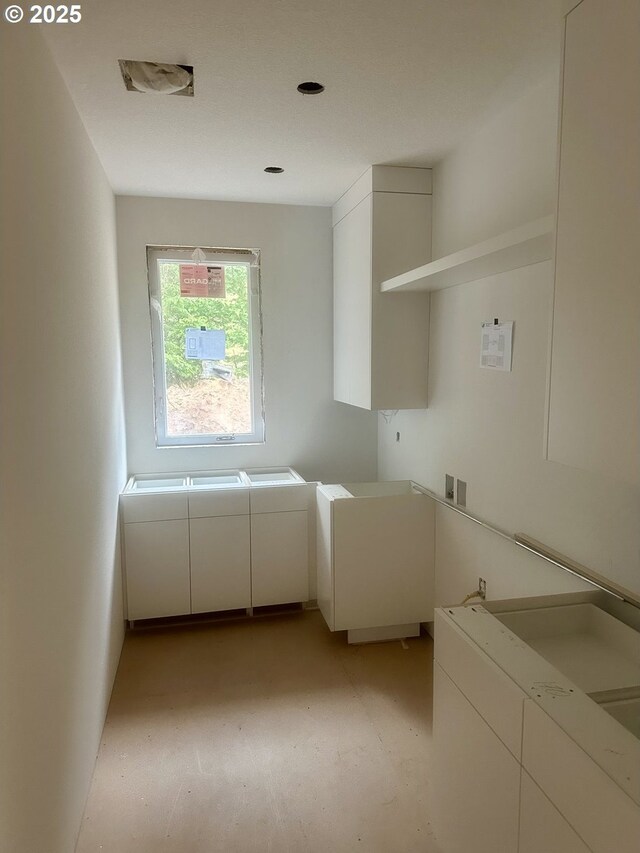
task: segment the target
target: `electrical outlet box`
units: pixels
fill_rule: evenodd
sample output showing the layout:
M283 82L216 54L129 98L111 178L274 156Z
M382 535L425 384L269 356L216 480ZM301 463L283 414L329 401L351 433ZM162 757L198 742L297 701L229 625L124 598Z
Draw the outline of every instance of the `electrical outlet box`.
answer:
M478 590L480 596L482 600L486 600L487 587L487 583L485 579L479 577Z
M463 507L466 507L467 497L467 483L457 478L456 485L456 500L457 504Z
M451 475L445 474L445 495L446 499L454 501L454 477Z

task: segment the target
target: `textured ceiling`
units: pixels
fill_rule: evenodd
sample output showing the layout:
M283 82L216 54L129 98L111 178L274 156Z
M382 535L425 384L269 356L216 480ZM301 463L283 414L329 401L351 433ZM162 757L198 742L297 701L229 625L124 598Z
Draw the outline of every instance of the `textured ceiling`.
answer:
M318 0L314 3L303 0L84 0L82 24L41 27L116 193L306 204L332 204L369 164L432 165L455 144L483 111L552 70L558 61L563 0ZM116 61L123 58L195 65L195 98L144 95L126 91ZM298 82L315 79L327 87L321 96L302 96L295 90ZM270 164L285 167L283 175L266 175L262 169Z

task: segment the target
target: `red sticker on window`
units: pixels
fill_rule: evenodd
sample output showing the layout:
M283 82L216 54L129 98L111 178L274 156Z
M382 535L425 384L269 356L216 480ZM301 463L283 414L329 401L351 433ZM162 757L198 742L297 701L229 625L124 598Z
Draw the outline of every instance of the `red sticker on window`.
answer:
M197 264L180 264L180 295L186 297L225 298L225 271L223 266L217 266Z
M206 265L186 264L180 264L180 290L181 296L196 297L208 297L208 273Z

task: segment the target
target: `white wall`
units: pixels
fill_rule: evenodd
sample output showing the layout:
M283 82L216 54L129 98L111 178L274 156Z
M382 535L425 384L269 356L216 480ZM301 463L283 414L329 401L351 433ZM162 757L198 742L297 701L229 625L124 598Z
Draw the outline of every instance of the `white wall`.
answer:
M522 531L633 589L640 592L640 500L637 492L623 483L543 460L543 449L553 274L551 261L431 294L429 409L421 412L400 412L389 425L379 421L379 478L411 477L442 495L447 472L468 482L467 504L470 511L512 533ZM485 122L434 170L434 233L438 254L455 250L554 211L557 125L557 78L555 74ZM453 603L475 587L479 573L489 579L489 596L551 591L550 584L565 584L559 573L511 545L511 562L505 559L502 539L492 545L480 528L442 508L438 513L437 536L439 602ZM479 369L480 323L495 317L515 321L513 372L507 374Z
M3 194L2 303L0 311L0 363L2 426L0 449L1 527L0 606L0 849L9 853L69 853L74 849L123 637L122 599L117 534L117 498L125 476L125 464L116 272L114 199L104 174L38 28L23 24L10 27L3 22Z
M376 416L333 401L332 378L332 290L331 213L329 208L146 198L118 197L117 202L118 243L129 472L133 473L253 466L291 465L307 478L330 482L376 478ZM154 437L152 371L146 261L146 245L195 245L258 248L262 250L262 291L266 425L267 441L262 446L156 449Z
M549 214L555 210L555 185L559 79L559 70L485 118L472 135L461 142L433 171L433 258L438 258L490 238L517 226Z

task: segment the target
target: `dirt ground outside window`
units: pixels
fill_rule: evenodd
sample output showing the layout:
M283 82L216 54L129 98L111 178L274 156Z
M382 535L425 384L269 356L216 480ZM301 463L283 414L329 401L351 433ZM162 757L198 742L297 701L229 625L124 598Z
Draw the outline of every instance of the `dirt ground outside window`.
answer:
M207 378L188 385L173 384L167 387L167 426L169 435L241 434L252 432L249 378L235 378L231 383L217 378Z

